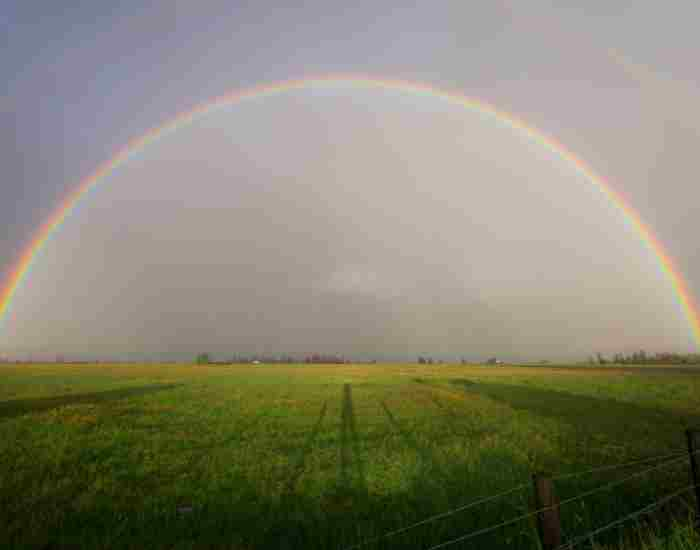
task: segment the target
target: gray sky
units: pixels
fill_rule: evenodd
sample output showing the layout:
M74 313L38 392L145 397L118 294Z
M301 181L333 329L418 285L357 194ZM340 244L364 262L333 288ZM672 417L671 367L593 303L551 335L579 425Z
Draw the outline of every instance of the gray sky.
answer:
M155 143L117 171L84 202L45 249L15 301L11 317L0 335L0 350L108 354L168 352L185 356L204 349L217 353L330 351L382 354L440 353L469 356L582 357L594 351L693 349L688 325L658 264L614 208L569 165L520 136L475 114L428 99L340 86L284 94L220 110ZM695 3L586 2L579 7L560 3L432 2L411 6L381 2L236 3L230 2L63 2L59 5L28 1L4 3L0 11L0 60L6 84L0 97L0 272L6 273L35 230L67 193L126 142L196 104L226 92L262 83L329 73L357 73L423 82L478 98L515 115L564 144L625 195L662 242L695 295L700 295L697 152L700 141L700 78L696 69L700 43L695 27L700 11Z

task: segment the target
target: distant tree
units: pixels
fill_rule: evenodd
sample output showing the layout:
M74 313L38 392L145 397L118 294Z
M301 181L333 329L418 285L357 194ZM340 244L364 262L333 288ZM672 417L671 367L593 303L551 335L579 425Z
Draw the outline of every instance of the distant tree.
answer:
M200 353L197 357L196 361L198 365L209 364L211 361L210 354L206 353Z
M615 363L636 365L641 364L671 365L678 364L682 365L689 364L700 364L700 355L696 354L683 354L675 352L663 352L649 353L644 350L639 350L628 354L616 352L611 360L607 360L600 353L596 354L597 358L591 357L589 361L596 362L600 364L606 364L611 361Z
M421 356L419 356L418 359L418 364L420 364L422 365L426 363L426 360Z

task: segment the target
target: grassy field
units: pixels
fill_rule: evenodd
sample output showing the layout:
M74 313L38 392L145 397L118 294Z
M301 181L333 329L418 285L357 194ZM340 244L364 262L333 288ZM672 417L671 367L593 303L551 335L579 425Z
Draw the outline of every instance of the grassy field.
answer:
M691 370L495 367L392 365L284 366L86 365L0 365L0 545L4 548L343 548L517 485L527 486L499 500L430 523L365 548L427 548L531 510L530 475L536 470L558 475L685 450L684 428L700 425L700 373ZM690 484L687 459L561 508L562 526L566 539L586 533ZM452 548L537 548L537 529L533 520L525 520ZM561 500L641 471L650 465L572 477L555 483ZM655 527L663 532L671 517L687 520L695 503L690 492L653 516ZM639 532L639 521L622 530L613 530L596 540L608 545ZM679 544L658 547L691 548L694 535L687 534Z

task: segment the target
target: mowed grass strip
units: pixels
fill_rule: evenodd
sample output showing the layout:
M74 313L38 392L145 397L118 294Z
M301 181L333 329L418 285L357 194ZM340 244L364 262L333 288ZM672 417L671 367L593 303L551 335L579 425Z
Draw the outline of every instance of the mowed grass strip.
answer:
M684 448L683 429L700 424L700 377L692 370L661 375L655 371L617 369L378 365L273 365L205 366L175 365L6 365L0 369L0 538L10 548L105 548L341 548L523 483L536 471L565 473L672 452ZM566 537L582 534L688 484L687 464L680 463L562 509L562 524ZM529 511L531 495L529 490L386 540L378 548L424 548ZM537 548L535 523L527 520L480 540L479 547ZM561 500L644 469L640 467L557 482ZM657 516L663 529L668 518L688 515L690 496ZM618 540L615 532L601 542Z

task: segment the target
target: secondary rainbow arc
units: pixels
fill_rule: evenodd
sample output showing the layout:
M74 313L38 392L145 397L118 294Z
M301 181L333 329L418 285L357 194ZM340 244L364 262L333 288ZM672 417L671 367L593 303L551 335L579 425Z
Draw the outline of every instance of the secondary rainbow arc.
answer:
M643 223L638 213L602 178L595 173L583 160L576 156L564 146L511 114L499 110L485 102L467 97L458 93L442 90L427 84L359 75L327 75L279 82L257 86L223 95L198 105L192 109L176 116L165 123L132 140L112 157L102 164L59 204L52 214L37 231L14 265L0 292L0 328L7 322L15 295L29 277L32 267L40 253L85 196L111 173L135 154L159 138L184 126L195 119L221 107L253 99L257 99L305 88L324 86L341 86L392 90L416 96L425 96L457 105L469 110L478 112L515 131L519 132L567 162L591 183L597 187L622 214L624 218L635 230L644 244L657 258L660 268L671 284L677 301L689 325L692 339L696 347L700 350L700 315L694 299L683 276L650 228Z

